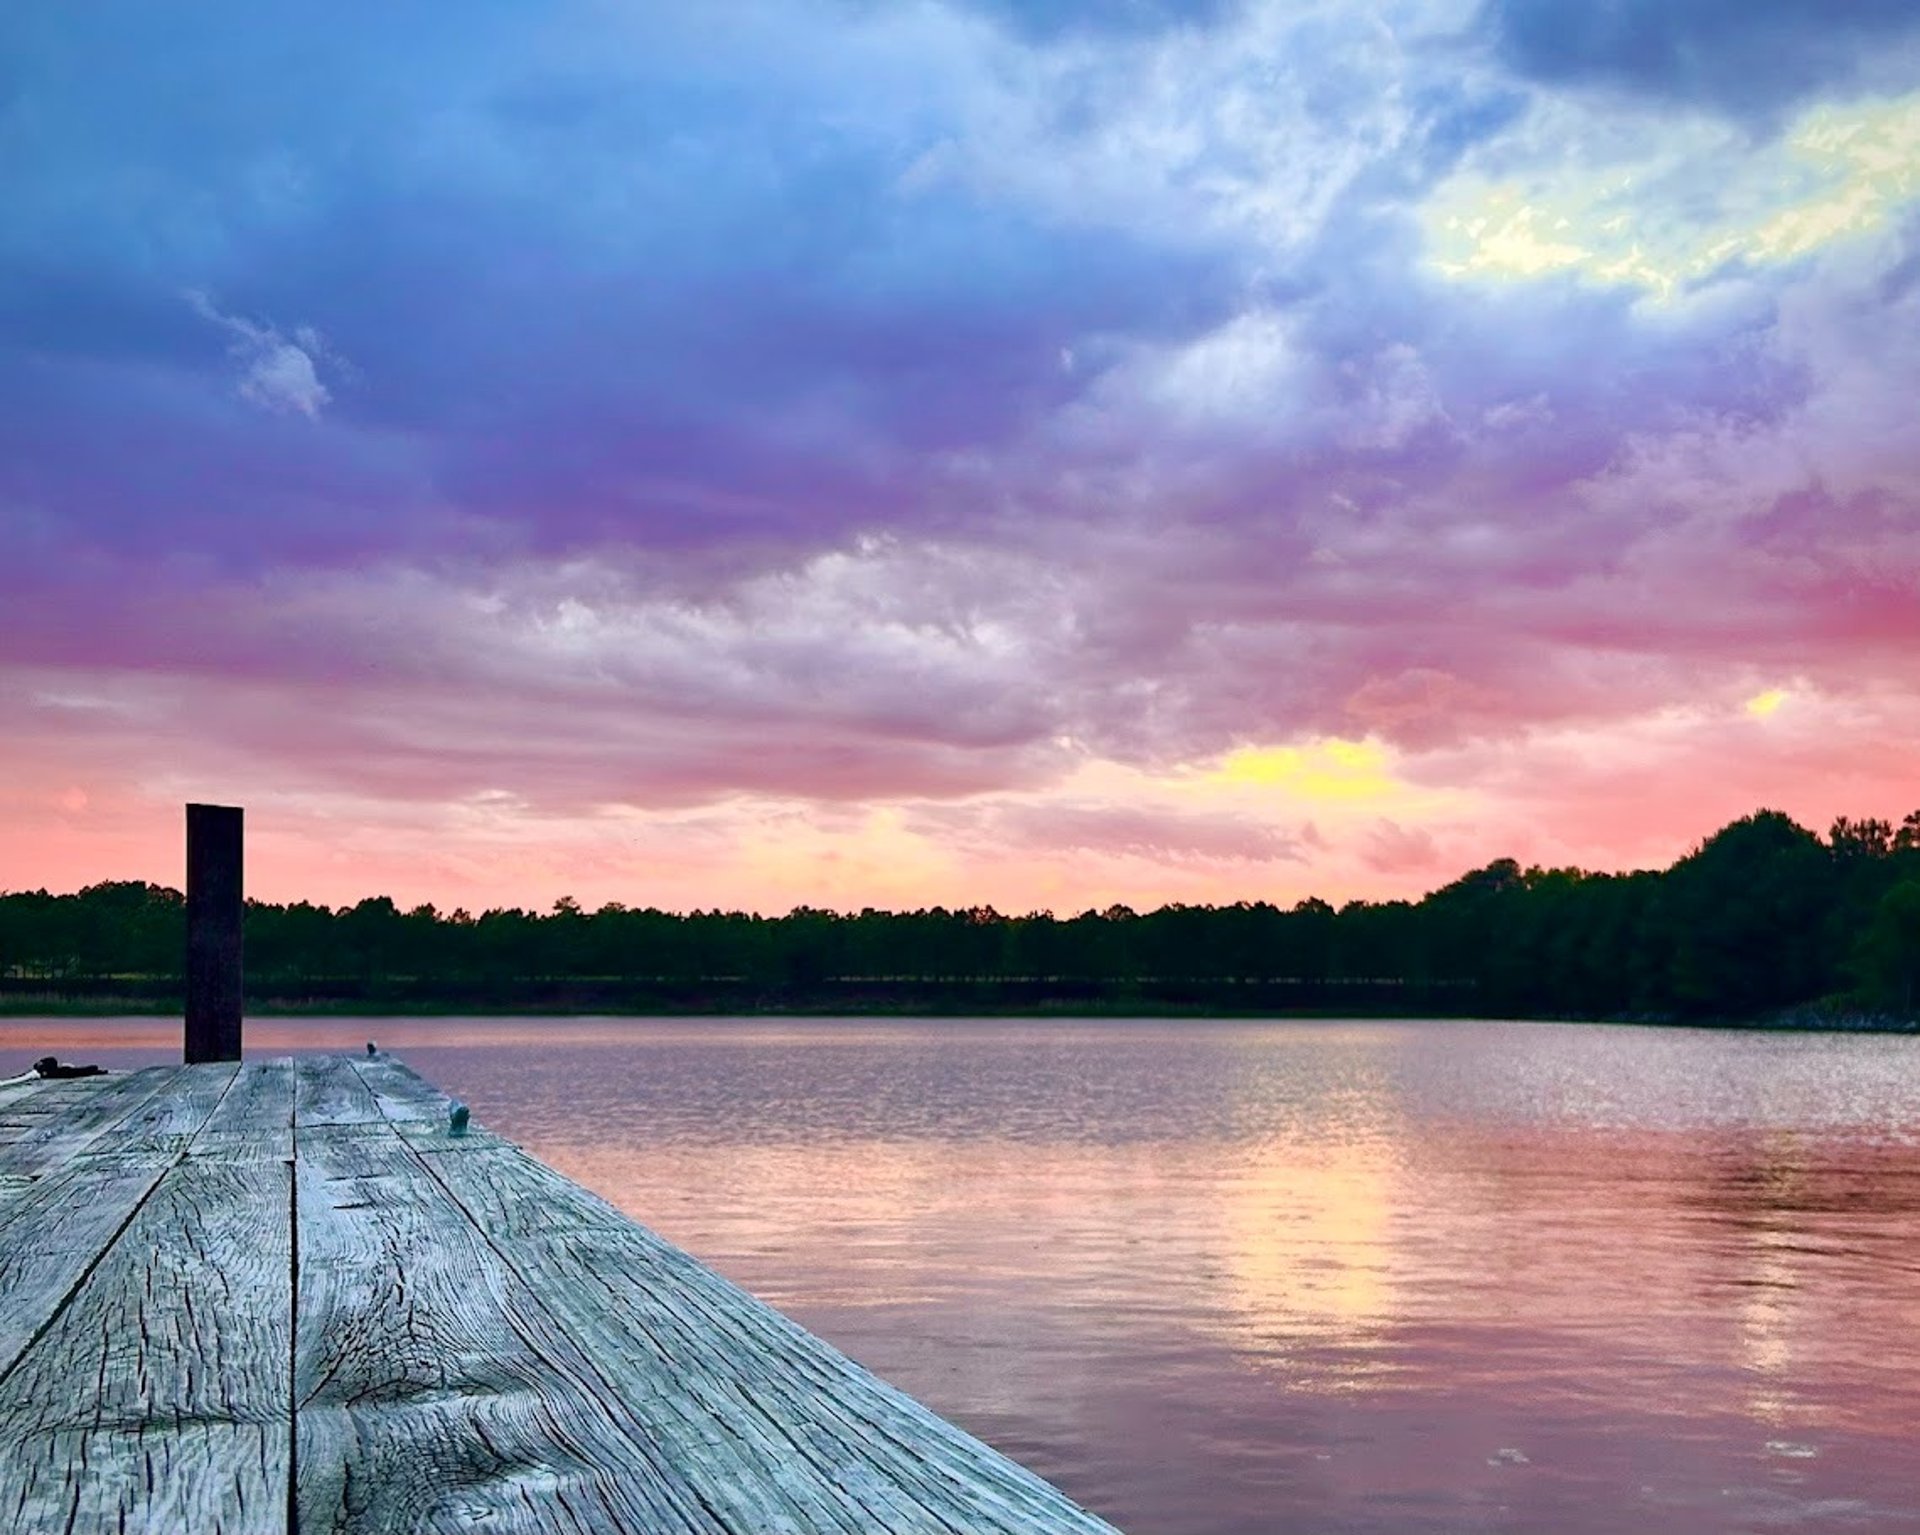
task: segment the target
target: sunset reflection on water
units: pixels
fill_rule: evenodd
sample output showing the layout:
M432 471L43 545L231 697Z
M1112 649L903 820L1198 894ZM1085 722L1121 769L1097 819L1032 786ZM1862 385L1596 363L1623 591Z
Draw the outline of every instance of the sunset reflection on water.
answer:
M1503 1024L498 1020L316 1020L249 1024L250 1050L357 1048L371 1033L514 1138L1133 1532L1345 1532L1898 1531L1920 1530L1920 1344L1920 1040ZM176 1044L170 1024L0 1024L0 1066L52 1050L120 1063L161 1057Z

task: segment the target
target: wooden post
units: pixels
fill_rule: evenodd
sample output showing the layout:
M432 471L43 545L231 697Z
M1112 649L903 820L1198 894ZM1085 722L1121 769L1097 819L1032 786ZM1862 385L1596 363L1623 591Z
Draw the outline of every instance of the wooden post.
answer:
M243 811L239 808L188 803L186 807L187 851L187 977L185 1027L185 1061L189 1063L240 1060L242 1052L243 942Z

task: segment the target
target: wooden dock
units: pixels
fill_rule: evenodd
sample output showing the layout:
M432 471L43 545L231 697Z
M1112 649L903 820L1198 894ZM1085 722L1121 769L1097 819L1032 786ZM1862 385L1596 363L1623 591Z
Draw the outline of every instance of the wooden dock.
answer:
M570 1532L1113 1535L1112 1527L510 1143L477 1128L452 1132L449 1099L394 1059L324 1057L154 1068L106 1077L0 1084L0 1529L72 1535L94 1532Z

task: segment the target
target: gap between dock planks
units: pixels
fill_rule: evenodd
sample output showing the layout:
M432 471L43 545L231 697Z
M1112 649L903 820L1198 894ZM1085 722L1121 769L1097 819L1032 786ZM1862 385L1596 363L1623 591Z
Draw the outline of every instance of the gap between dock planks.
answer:
M1113 1535L1110 1526L508 1142L480 1130L448 1134L449 1099L395 1060L333 1057L149 1070L80 1087L65 1082L0 1098L0 1527L210 1532L643 1531L677 1535L858 1535L868 1533Z

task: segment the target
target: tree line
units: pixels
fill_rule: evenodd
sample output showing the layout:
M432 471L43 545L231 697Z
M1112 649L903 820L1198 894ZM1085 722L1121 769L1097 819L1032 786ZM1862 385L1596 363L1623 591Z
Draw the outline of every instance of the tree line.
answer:
M430 1004L558 1000L631 1007L852 1006L940 1002L1039 1006L1139 1002L1226 1009L1288 1005L1537 1016L1753 1018L1825 999L1910 1016L1920 1004L1920 810L1902 821L1838 818L1823 838L1777 811L1762 811L1723 827L1665 870L1600 873L1495 860L1416 900L1265 903L1005 915L987 907L844 913L804 906L778 918L715 910L677 913L610 902L591 912L564 898L547 911L402 909L384 895L346 906L249 901L244 919L248 989L256 998L399 998ZM181 986L186 912L181 891L142 882L102 882L72 894L0 893L0 975L8 989L171 998Z

